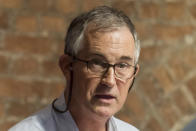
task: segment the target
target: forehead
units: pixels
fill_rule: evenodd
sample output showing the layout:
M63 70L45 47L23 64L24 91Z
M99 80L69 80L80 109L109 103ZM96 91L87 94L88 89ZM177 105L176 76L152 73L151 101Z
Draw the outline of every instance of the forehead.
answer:
M92 32L94 31L87 30L85 33L84 39L83 48L81 51L81 55L84 55L84 57L88 57L94 54L100 54L109 59L109 60L113 60L118 59L123 56L133 58L135 46L134 48L134 39L131 33L127 27L119 27L117 28L116 28L108 30L103 30Z

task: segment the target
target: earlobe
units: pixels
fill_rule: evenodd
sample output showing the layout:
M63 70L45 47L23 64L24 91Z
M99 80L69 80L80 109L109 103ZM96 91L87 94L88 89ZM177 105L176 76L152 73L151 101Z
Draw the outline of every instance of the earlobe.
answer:
M129 93L132 88L134 84L135 78L139 71L139 66L138 63L135 67L134 76L132 80L132 82L129 89L128 90Z
M139 64L137 64L135 68L135 74L134 72L135 76L138 74L140 66L139 68Z

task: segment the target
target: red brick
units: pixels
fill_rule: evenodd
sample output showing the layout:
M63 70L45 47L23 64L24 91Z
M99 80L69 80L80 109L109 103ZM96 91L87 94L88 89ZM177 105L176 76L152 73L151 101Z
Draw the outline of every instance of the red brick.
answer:
M186 15L185 13L186 11L185 10L186 6L185 8L185 3L183 2L170 2L172 3L167 3L166 7L165 11L166 9L165 13L165 17L168 19L184 19Z
M174 84L173 86L173 81L171 77L171 76L166 68L167 67L162 66L154 68L153 73L155 77L155 78L159 84L160 84L164 91L166 93L170 92L173 88Z
M194 31L194 27L190 26L178 26L162 25L155 25L153 28L154 36L155 34L156 39L168 41L169 38L171 40L183 38L186 35L190 34Z
M186 95L181 91L183 90L178 89L180 90L175 91L173 95L172 96L174 100L176 103L176 104L183 115L192 115L190 114L194 113L194 109L193 108L187 99Z
M136 20L135 19L134 23L136 30L137 31L139 40L151 39L152 36L151 33L148 32L151 32L151 25L149 24L145 24L144 21Z
M0 100L0 118L2 118L5 113L5 106L2 100Z
M27 8L34 11L38 12L45 11L49 11L50 9L51 7L52 9L52 4L51 0L37 0L39 1L35 0L28 0L27 4Z
M54 100L52 99L57 98L63 93L65 86L64 82L50 82L38 81L34 81L30 83L32 84L30 86L31 90L31 94L28 96L33 97L35 97L39 99L44 98L48 100Z
M7 110L7 112L10 116L14 116L21 117L23 118L28 116L34 112L35 112L35 108L37 108L30 103L22 103L18 101L12 101L9 103L10 105Z
M143 79L139 82L139 85L146 95L147 96L149 97L152 102L157 103L155 102L159 101L163 94L163 92L162 88L161 88L158 86L157 85L154 78L152 77L147 77ZM152 76L152 74L147 74L150 76Z
M57 98L63 93L65 86L64 82L51 82L37 81L33 81L32 83L31 81L30 90L32 92L28 92L29 94L29 98L33 97L39 99L44 99L48 101L49 102L56 98Z
M8 129L12 127L12 126L16 124L16 122L9 121L5 121L7 122L4 122L0 124L1 130L2 131L8 131Z
M45 31L54 32L65 32L66 30L65 31L66 27L66 24L63 18L62 17L58 17L52 16L54 17L50 16L44 16L46 17L42 17L42 21L41 25L43 30Z
M1 12L0 10L0 29L7 29L8 27L8 14L5 12Z
M51 83L47 83L42 81L36 81L32 82L30 86L31 88L32 95L30 96L34 96L41 99L42 98L46 98L50 96L50 95L49 91L52 86L52 84Z
M74 13L78 11L78 7L77 4L78 6L78 1L76 0L56 0L56 9L60 12L67 14Z
M196 57L194 45L190 45L192 46L188 46L184 48L177 50L174 51L176 52L171 54L171 58L169 58L169 66L170 66L172 70L172 74L173 72L175 76L175 80L178 81L184 80L185 76L187 76L194 68L195 70L196 63L195 58L196 60ZM176 57L175 58L175 59L172 58Z
M0 7L9 8L21 8L23 4L23 0L0 0Z
M42 81L30 81L20 80L16 80L12 78L1 78L0 81L0 97L5 97L21 99L34 98L46 98L50 96L50 94L48 93L53 84L44 82ZM54 91L53 93L55 93Z
M121 112L117 114L116 117L122 120L135 126L138 127L136 124L136 120L135 122L132 116L131 117L125 113L123 112Z
M35 59L30 57L26 57L22 58L16 59L15 60L12 64L13 65L11 69L11 71L12 73L20 75L20 74L23 75L34 75L39 74L40 70L39 66L39 62Z
M130 110L139 121L142 121L145 116L145 109L141 100L135 93L134 91L133 93L129 94L126 102L126 108L127 106L129 111Z
M24 53L37 54L41 54L45 55L50 54L52 53L52 49L54 46L52 40L48 38L44 37L37 37L25 36L21 36L8 35L5 39L5 49L11 51L11 52Z
M172 101L169 99L164 99L157 107L158 110L160 114L165 122L170 128L174 125L177 120L178 122L179 117L176 110L174 109Z
M58 45L57 49L56 56L62 56L60 55L64 54L65 42L63 37L62 39L60 39L57 41Z
M180 60L183 61L184 64L182 65L186 66L189 70L195 69L196 63L195 58L196 60L196 52L195 54L196 50L194 46L196 45L192 44L194 45L187 47L189 48L185 48L179 53L181 54L181 58L184 58Z
M161 56L161 50L160 49L161 47L153 45L151 46L143 47L141 50L140 58L141 62L152 63L153 61L154 60L155 60L159 57Z
M29 83L22 81L15 80L10 78L1 78L0 81L0 96L3 97L18 98L22 98L29 97L27 96L32 93L29 92L31 92L29 87L30 87Z
M140 13L141 18L156 18L160 16L160 6L158 4L154 3L150 3L152 2L148 3L143 3L141 6L141 15Z
M196 19L196 9L195 11L196 7L196 4L195 4L191 6L190 11L192 16Z
M195 94L196 90L196 87L195 89L196 83L196 77L195 77L191 78L191 79L187 81L187 84L188 88L192 94L193 98L194 96L195 102L196 100L196 92Z
M112 7L116 8L123 11L124 12L128 15L132 17L135 16L136 16L137 13L135 1L126 1L122 2L121 0L116 0L118 1L114 1L112 4Z
M8 71L9 63L9 59L7 57L3 56L0 55L0 73L7 73Z
M65 83L64 82L61 82L57 83L52 83L51 82L50 87L51 88L47 89L48 93L47 98L50 100L54 100L52 99L57 98L64 92L65 88Z
M173 74L174 72L175 78L176 80L180 80L184 79L185 74L186 76L187 71L186 67L185 67L183 62L178 59L179 60L171 58L170 62L169 60L169 66L171 67Z
M42 66L43 70L43 74L48 77L58 76L62 75L58 62L58 58L57 58L53 60L49 60L43 61Z
M185 75L187 75L191 70L195 69L196 63L195 58L196 60L196 53L195 55L196 50L194 46L194 45L195 44L191 45L178 49L174 49L176 50L172 51L176 53L171 53L171 55L168 61L169 63L169 65L173 71L176 77L176 79L183 79ZM176 57L175 58L175 59L172 58Z
M108 0L93 0L95 1L89 0L82 0L82 10L87 11L98 6L105 5L107 1Z
M23 32L34 32L38 30L38 24L36 18L37 17L31 16L20 16L16 18L16 30Z
M144 129L146 130L144 131L164 131L159 122L154 118L150 118L150 120L148 120L147 124L146 124Z

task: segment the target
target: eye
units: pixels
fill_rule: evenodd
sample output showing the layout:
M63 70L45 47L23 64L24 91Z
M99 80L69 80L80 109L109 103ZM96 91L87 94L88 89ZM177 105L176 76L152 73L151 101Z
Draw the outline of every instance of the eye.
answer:
M120 63L115 65L117 66L115 67L120 68L126 68L130 66L129 64L125 63Z
M107 63L105 63L102 61L98 59L93 59L89 61L89 63L95 66L100 66L98 67L106 68L107 67Z

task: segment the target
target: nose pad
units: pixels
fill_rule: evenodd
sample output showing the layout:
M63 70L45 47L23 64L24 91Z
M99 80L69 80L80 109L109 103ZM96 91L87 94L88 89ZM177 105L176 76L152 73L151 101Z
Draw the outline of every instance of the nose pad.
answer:
M113 87L114 86L116 82L115 77L115 73L113 68L109 68L104 74L102 79L102 83L108 85L106 86Z

